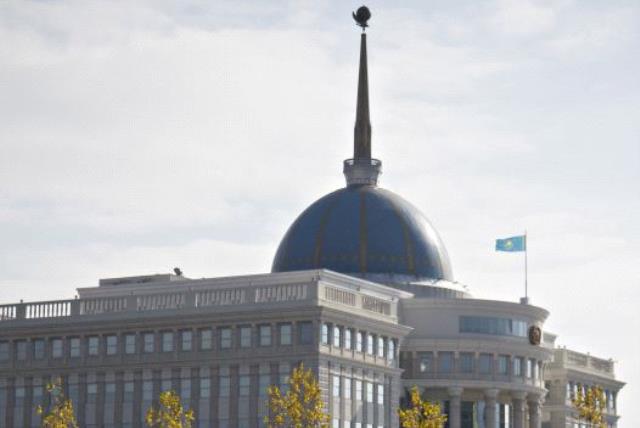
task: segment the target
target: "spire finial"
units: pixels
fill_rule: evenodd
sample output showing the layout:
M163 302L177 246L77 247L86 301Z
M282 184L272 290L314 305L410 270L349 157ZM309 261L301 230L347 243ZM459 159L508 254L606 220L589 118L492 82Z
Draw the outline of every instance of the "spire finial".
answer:
M360 51L356 118L354 130L354 152L353 159L346 160L344 164L344 171L348 185L376 185L378 176L381 171L381 161L371 158L371 129L369 107L367 49L365 28L368 27L367 21L371 18L371 13L365 5L351 14L358 25L362 28Z

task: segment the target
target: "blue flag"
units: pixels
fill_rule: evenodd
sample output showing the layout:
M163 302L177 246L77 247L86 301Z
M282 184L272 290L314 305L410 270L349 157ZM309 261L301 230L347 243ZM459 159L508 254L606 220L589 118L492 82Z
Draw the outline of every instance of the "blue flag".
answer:
M496 239L496 251L515 252L519 252L526 251L526 235L522 235L520 236L516 236L503 239Z

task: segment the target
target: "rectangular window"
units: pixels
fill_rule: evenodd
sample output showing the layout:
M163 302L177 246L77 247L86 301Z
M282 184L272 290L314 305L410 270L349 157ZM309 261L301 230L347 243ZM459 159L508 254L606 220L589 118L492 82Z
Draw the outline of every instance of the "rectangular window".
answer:
M385 344L385 340L383 337L379 336L377 342L377 349L376 347L378 357L383 358L384 356Z
M240 375L239 378L239 396L242 397L248 397L250 394L250 376L248 375Z
M536 363L536 361L534 360L532 360L533 368L533 377L534 379L538 379L539 377L541 367L541 363Z
M366 396L366 402L369 403L373 403L373 383L371 382L365 382Z
M91 403L95 403L97 394L97 383L88 383L87 386L87 402Z
M321 328L321 343L325 345L329 345L329 324L325 323L322 323Z
M118 346L117 336L115 335L110 335L106 337L106 354L109 355L116 355L118 350L117 348Z
M271 376L268 374L260 374L259 377L259 396L263 397L268 395L268 389L271 385Z
M499 355L498 358L498 374L503 375L507 375L508 373L509 361L509 356L505 355Z
M384 403L384 385L380 384L378 384L377 387L377 402L379 405L383 405Z
M155 352L155 337L154 333L150 332L146 332L148 333L143 333L143 340L144 346L143 351L146 353L151 353Z
M34 341L33 339L34 349L34 359L43 359L45 356L45 344L44 339L35 339Z
M146 380L142 382L143 401L148 402L152 401L153 395L153 382L149 380Z
M301 345L308 345L313 343L313 328L311 322L299 322L298 325L298 335L299 333L298 342Z
M81 356L81 345L80 338L74 337L69 339L69 356L72 358L77 358Z
M26 360L27 358L27 342L23 340L21 340L15 342L16 350L16 356L17 360L22 361Z
M344 330L344 348L348 350L352 350L352 333L353 333L352 329L346 328Z
M361 331L357 331L356 336L356 351L359 352L363 352L363 334Z
M192 351L193 334L191 330L183 330L180 332L181 342L181 350L184 351Z
M229 397L230 395L230 377L228 376L221 376L219 379L219 396L222 397Z
M162 352L172 352L174 344L173 345L174 336L173 332L169 331L165 332L162 332Z
M422 373L433 373L433 352L418 352L419 366L419 371Z
M459 356L460 372L465 373L473 373L474 368L473 366L474 358L474 354L472 353L460 353Z
M355 400L360 401L362 401L362 381L360 380L355 380Z
M395 359L396 351L396 341L393 339L389 339L388 342L388 349L387 356L388 360L392 361Z
M530 359L527 359L526 362L526 377L528 378L532 378L533 374L533 369L534 361Z
M341 329L340 327L336 325L333 329L333 346L336 347L340 347L341 343Z
M161 382L160 388L161 392L172 390L173 388L171 379L162 379Z
M90 336L88 339L88 349L87 354L90 356L97 356L99 353L99 337L95 336Z
M221 349L230 349L232 346L232 331L230 327L223 327L219 329L220 350Z
M132 381L126 381L123 386L124 394L124 403L133 403L134 391L134 382Z
M181 386L180 395L182 402L183 403L188 402L191 398L191 379L187 378L183 378L182 380L181 378Z
M203 329L201 330L200 331L200 349L203 350L212 350L213 334L211 329Z
M135 354L136 350L136 335L134 334L127 334L124 336L125 344L125 354Z
M251 347L252 337L252 330L251 326L242 326L238 328L239 340L239 344L241 348L247 348Z
M9 343L5 341L4 342L0 342L0 361L4 362L9 360Z
M482 374L491 374L492 372L492 366L493 356L490 354L480 354L478 364L479 372Z
M367 344L366 342L367 350L367 354L372 355L374 355L374 336L371 334L367 334Z
M51 346L52 358L62 358L63 356L63 340L59 338L55 338L51 340Z
M279 327L280 345L291 345L292 343L292 328L291 324L281 324Z
M116 386L114 382L106 382L105 385L105 402L110 403L111 403L115 402L115 398Z
M340 397L340 377L336 375L335 375L331 378L333 379L332 390L332 396L335 397Z
M340 420L336 418L332 419L332 428L340 428Z
M200 397L201 399L205 399L210 397L211 385L211 379L208 377L201 377L200 380Z
M259 328L259 345L262 346L271 346L271 326L269 325L261 325Z
M343 395L345 399L351 399L351 393L352 383L351 378L343 378L343 383L344 395Z
M513 365L512 375L518 377L522 376L522 358L518 357L516 357L512 359Z
M439 373L451 373L453 369L453 352L438 352L438 369Z

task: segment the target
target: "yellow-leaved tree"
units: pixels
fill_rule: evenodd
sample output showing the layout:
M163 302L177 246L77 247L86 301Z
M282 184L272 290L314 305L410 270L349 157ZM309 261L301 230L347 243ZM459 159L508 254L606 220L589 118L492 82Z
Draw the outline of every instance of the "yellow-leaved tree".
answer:
M268 428L328 428L329 416L325 411L320 388L312 369L305 370L303 363L294 369L290 378L288 391L283 394L278 387L273 385L268 388L268 399L269 415L263 419Z
M404 409L398 409L398 413L400 420L401 428L443 428L448 416L441 413L440 404L427 401L423 401L421 397L417 385L411 389L410 396L410 406Z
M46 428L78 428L78 426L74 411L72 400L65 397L62 385L62 380L58 378L52 382L46 385L46 390L50 397L50 404L46 410L42 405L38 405L36 409L37 414L41 416L41 427Z
M586 392L584 392L582 388L578 388L576 397L571 401L578 412L579 418L589 423L593 428L606 428L607 426L604 414L605 413L606 401L604 391L601 387L595 386L586 388Z
M185 409L181 402L181 398L174 390L170 390L160 393L159 402L160 405L158 409L152 407L147 410L145 421L149 427L162 428L191 428L195 418L193 410L189 409Z

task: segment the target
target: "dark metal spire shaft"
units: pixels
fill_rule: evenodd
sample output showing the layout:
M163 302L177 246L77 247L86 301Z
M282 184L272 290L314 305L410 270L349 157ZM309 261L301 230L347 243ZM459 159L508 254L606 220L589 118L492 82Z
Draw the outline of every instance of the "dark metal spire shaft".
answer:
M356 119L354 133L354 159L371 159L371 128L369 110L369 100L368 79L367 58L366 35L363 31L361 35L359 75L357 98L357 106Z

